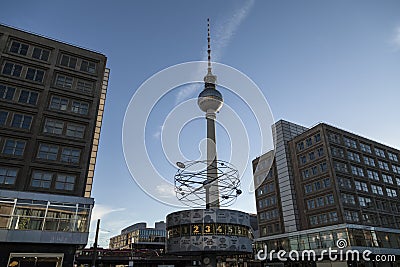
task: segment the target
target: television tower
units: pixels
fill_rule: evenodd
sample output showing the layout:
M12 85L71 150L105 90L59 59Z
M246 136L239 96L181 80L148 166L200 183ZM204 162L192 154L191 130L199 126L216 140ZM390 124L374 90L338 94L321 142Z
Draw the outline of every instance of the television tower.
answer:
M198 105L202 111L206 113L207 129L207 179L204 185L206 192L206 209L213 208L220 208L218 181L217 155L216 150L216 142L215 125L216 113L220 110L223 105L223 98L221 93L216 88L216 81L217 77L212 73L211 62L210 27L210 22L207 18L208 26L208 35L207 39L208 43L208 47L207 51L208 55L208 67L206 76L204 77L205 87L198 97Z

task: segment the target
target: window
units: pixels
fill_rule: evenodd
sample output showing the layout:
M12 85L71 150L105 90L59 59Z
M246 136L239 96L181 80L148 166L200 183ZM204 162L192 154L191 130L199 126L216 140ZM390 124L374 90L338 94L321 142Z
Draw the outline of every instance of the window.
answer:
M334 198L332 194L326 196L326 201L327 205L331 205L335 203Z
M85 126L81 125L71 124L67 124L67 128L66 135L70 137L83 138L84 136Z
M256 167L255 171L258 171L263 169L266 168L267 164L266 165L266 160L261 160L263 161L259 161Z
M77 61L77 58L75 57L70 56L66 55L62 55L60 64L63 66L64 66L75 69Z
M389 167L387 162L385 162L378 160L378 164L380 169L383 169L389 171Z
M317 207L321 207L325 205L324 198L325 197L318 197L316 200L316 205Z
M60 190L72 191L74 189L75 181L76 177L72 175L61 174L57 174L55 189Z
M338 171L347 173L348 171L347 165L345 163L339 162L334 161L334 168L337 172Z
M11 125L11 127L26 129L30 129L31 124L32 120L32 116L20 114L14 114L13 119Z
M38 97L38 94L39 93L26 90L21 90L18 102L20 103L24 103L34 105L36 105Z
M327 170L327 163L325 162L321 163L320 162L320 166L321 172L326 172Z
M77 85L77 90L85 93L91 93L93 88L93 83L91 82L80 80L78 80Z
M400 174L400 166L395 166L397 165L392 164L392 168L393 172L398 173L396 174Z
M310 223L310 225L317 225L318 223L317 216L311 216L309 217Z
M311 166L312 175L317 175L318 173L318 167L317 166L313 166L312 168Z
M369 153L372 153L371 146L363 143L360 143L360 145L361 151Z
M367 184L365 182L355 181L355 188L360 191L368 192L369 191L368 188Z
M83 71L91 73L95 73L96 69L96 64L93 62L88 61L84 60L83 59L80 67L80 70Z
M344 216L347 222L348 221L357 222L359 221L359 217L358 212L345 210L344 212Z
M64 124L62 121L60 121L52 119L46 119L45 124L43 130L44 133L48 133L52 134L61 135L63 130Z
M48 160L57 160L58 152L59 147L55 145L44 144L40 144L37 158Z
M400 185L400 178L398 177L396 177L396 182L399 187Z
M324 155L324 151L323 147L319 148L318 147L317 152L319 157L325 156Z
M391 184L393 184L393 179L391 175L383 174L382 172L382 178L383 182Z
M15 88L13 87L7 86L0 84L0 99L10 100L14 100L13 99L15 91Z
M320 140L321 142L321 137L320 133L318 133L315 135L314 136L315 143L319 142Z
M63 148L62 150L61 157L61 161L71 163L79 163L80 154L80 150L79 149L67 148Z
M10 75L16 77L20 77L22 69L22 66L20 65L7 62L4 66L3 71L2 73L6 75Z
M329 213L330 221L333 222L339 221L338 220L337 212L331 212Z
M331 186L331 182L330 178L325 178L323 181L324 187L327 188L325 187L330 187Z
M73 78L68 76L58 74L56 80L56 86L60 86L59 87L71 89L72 87L73 82Z
M338 177L337 180L338 178L339 185L340 187L350 189L352 188L352 184L350 179L346 178Z
M313 151L309 153L309 158L310 160L314 160L315 159L315 155L314 151Z
M376 155L381 157L385 158L385 152L381 149L375 147L375 149L374 150Z
M305 164L307 162L306 157L307 156L300 156L300 164Z
M375 171L367 170L368 179L369 178L373 180L379 181L379 176L377 172Z
M297 149L300 151L304 149L304 143L303 142L299 142L297 145Z
M306 185L305 185L304 189L305 187L305 193L310 193L314 190L312 190L312 185L310 184Z
M362 168L360 167L355 166L351 165L352 174L364 177L364 172Z
M327 214L323 214L319 215L319 220L321 224L325 224L328 223L328 218Z
M359 154L349 151L347 153L348 159L353 161L360 162L360 158Z
M364 156L363 159L364 159L364 163L369 166L375 166L375 162L374 159L367 156Z
M15 53L26 56L29 46L25 44L15 41L13 41L10 48L10 52Z
M309 170L307 170L309 169L305 170L302 172L303 176L303 178L309 178L310 176Z
M267 207L272 206L277 204L277 201L276 196L271 196L273 197L270 197L266 199L265 200L265 206Z
M329 132L328 135L328 139L331 143L335 143L340 144L340 136L338 134L331 132Z
M35 171L32 176L31 186L34 187L49 189L51 187L52 179L53 174L49 172Z
M84 102L73 101L71 110L72 112L85 115L89 113L88 112L89 104Z
M312 209L315 208L315 203L314 199L309 200L307 201L307 205L308 209Z
M352 148L357 148L357 144L355 140L345 137L343 138L344 140L345 146Z
M28 67L28 69L25 77L26 79L38 82L43 82L44 75L44 71Z
M49 55L50 54L49 50L44 49L36 47L33 49L32 58L38 59L44 61L48 61Z
M0 184L3 185L11 185L15 184L18 172L18 169L12 168L10 168L0 167Z
M355 203L355 199L353 195L346 194L342 193L342 200L344 204L350 204L354 205Z
M394 189L386 188L387 194L389 197L397 197L397 191Z
M51 99L50 106L50 108L64 111L67 110L68 103L68 99L57 97L53 96Z
M0 111L0 126L4 126L6 123L8 115L8 112L4 111Z
M306 139L306 143L307 147L310 147L312 145L312 141L311 138L307 138L309 139Z
M7 139L4 146L3 150L3 154L19 156L21 156L23 155L26 143L26 142L21 140Z
M360 197L362 196L358 197L358 200L361 207L368 207L372 205L372 202L370 198L366 197Z
M371 189L374 194L383 195L383 190L381 186L371 185Z
M333 156L337 157L344 158L344 153L343 149L334 147L331 147L331 152Z
M315 190L320 190L322 188L321 181L316 181L314 184Z
M388 153L388 158L393 161L398 162L398 156L396 154L389 152Z

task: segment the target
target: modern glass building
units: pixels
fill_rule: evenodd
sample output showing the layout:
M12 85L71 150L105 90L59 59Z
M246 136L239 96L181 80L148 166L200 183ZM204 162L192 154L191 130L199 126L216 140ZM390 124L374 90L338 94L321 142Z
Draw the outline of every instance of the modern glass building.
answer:
M90 217L94 201L91 197L91 192L109 75L109 71L106 67L106 57L99 53L6 26L0 24L0 265L7 266L72 266L75 250L86 245L88 236Z
M276 150L268 152L253 161L253 170L255 183L261 184L256 191L257 211L261 237L257 241L257 249L261 249L265 244L270 249L296 250L300 251L309 249L322 250L330 247L338 249L337 242L345 240L344 250L356 249L361 252L369 249L374 257L381 255L397 257L397 262L380 262L378 266L396 266L400 252L400 151L396 149L344 130L322 123L309 129L286 121L281 120L274 125L275 131ZM374 266L372 262L363 262L359 260L348 264L364 264L361 266ZM307 265L313 264L324 265L323 261L301 263ZM271 168L266 168L268 161L273 163Z
M161 221L155 223L155 228L147 228L147 223L140 223L134 224L122 230L120 235L115 236L110 238L109 247L111 249L158 249L163 250L165 249L166 235L166 226L165 222Z

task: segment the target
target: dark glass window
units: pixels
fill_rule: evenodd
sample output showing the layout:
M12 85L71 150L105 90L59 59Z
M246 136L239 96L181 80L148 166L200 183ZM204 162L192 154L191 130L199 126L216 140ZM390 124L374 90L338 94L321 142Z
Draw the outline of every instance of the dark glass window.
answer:
M0 98L8 100L12 100L14 96L15 90L15 88L13 87L11 87L0 84Z
M19 114L14 114L13 119L11 125L12 127L26 129L30 129L31 124L32 120L32 116Z
M17 53L26 56L29 46L25 44L23 44L19 42L13 41L10 48L10 52Z
M49 50L39 48L35 47L33 51L32 56L33 58L45 61L48 61L49 55L50 54Z
M21 90L21 91L18 102L23 103L31 104L32 105L36 105L38 97L38 93L26 90Z
M20 77L20 75L22 70L22 66L20 65L7 62L4 66L3 71L2 73L6 75L10 75L16 77Z
M28 68L26 75L26 79L38 82L42 82L43 80L44 75L44 71L32 68Z

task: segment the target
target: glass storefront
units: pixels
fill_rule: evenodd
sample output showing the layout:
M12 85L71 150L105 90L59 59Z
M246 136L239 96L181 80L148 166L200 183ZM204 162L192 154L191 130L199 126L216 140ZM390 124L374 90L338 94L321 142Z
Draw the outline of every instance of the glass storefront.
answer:
M261 241L262 240L256 241L256 249L262 249L266 245L269 250L277 250L282 249L287 251L291 250L295 250L299 251L311 249L326 249L330 247L333 248L337 247L337 242L340 238L347 242L347 246L360 247L371 247L400 249L400 233L361 229L341 228L343 229L338 229L298 235L282 238L278 238Z
M88 204L66 203L52 202L39 200L21 199L14 199L0 198L0 229L17 230L35 230L48 231L71 232L88 232L90 213L91 213L92 205Z

